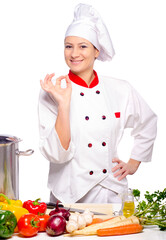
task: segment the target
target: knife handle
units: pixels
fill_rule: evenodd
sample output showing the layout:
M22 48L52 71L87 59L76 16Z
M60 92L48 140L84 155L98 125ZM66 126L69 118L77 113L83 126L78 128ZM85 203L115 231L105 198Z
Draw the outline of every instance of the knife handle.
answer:
M51 209L56 208L56 203L51 202L47 202L46 204L48 209ZM58 207L62 207L63 209L64 205L62 203L58 203Z

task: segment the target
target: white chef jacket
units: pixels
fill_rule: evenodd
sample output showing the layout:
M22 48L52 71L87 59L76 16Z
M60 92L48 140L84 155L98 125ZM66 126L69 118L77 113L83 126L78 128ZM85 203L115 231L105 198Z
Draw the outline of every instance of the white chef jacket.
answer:
M130 84L126 81L108 77L99 76L99 82L94 88L87 88L72 82L72 91L70 113L71 141L68 150L64 149L61 144L55 128L55 124L57 115L57 104L46 91L41 90L39 101L39 119L40 141L40 148L41 152L50 162L50 166L48 180L48 186L57 199L65 203L75 202L82 198L89 191L98 184L117 193L121 193L127 186L127 178L119 181L113 175L111 169L117 164L112 162L113 158L118 157L117 150L118 144L123 134L125 128L133 128L131 134L134 138L134 142L130 158L143 162L147 162L151 160L153 146L156 135L156 125L157 117L141 97Z

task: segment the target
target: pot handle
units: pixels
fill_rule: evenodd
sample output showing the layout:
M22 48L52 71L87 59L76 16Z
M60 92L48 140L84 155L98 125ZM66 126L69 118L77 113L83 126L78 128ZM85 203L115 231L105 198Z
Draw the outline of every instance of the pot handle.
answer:
M33 154L34 152L35 151L31 149L27 149L29 150L23 151L16 150L16 154L20 156L29 156Z

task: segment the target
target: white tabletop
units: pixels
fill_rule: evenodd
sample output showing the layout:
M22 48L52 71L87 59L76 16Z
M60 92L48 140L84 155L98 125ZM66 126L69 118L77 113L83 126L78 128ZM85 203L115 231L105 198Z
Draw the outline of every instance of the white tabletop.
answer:
M149 228L144 228L144 229L142 233L133 234L129 235L118 236L110 237L106 237L88 236L80 236L71 237L57 236L56 239L58 240L62 239L67 240L75 238L76 240L80 239L81 240L92 240L97 238L100 239L105 239L122 240L166 240L166 231L161 231L157 228L153 227ZM39 240L47 240L53 237L51 236L50 236L46 233L39 233L34 237L28 238L28 240L30 239ZM22 238L22 236L16 234L12 236L11 240L21 240Z

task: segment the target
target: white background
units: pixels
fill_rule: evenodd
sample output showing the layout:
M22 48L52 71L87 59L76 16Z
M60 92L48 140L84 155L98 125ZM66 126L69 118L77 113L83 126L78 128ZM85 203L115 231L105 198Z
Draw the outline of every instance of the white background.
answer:
M37 111L38 99L40 88L39 80L44 78L47 73L55 72L56 77L68 73L68 69L65 64L63 53L63 46L64 34L67 27L72 22L74 8L81 0L39 0L1 0L0 3L0 134L7 134L14 135L22 139L18 146L21 151L31 148L35 151L33 155L29 157L20 157L20 199L24 201L28 199L35 199L39 197L44 201L49 200L49 191L47 187L48 161L39 153L38 115ZM166 156L165 157L166 142L165 138L166 134L166 89L165 85L166 77L166 14L165 0L89 0L85 1L80 2L92 4L99 12L107 26L111 36L116 53L112 62L103 62L96 61L95 69L100 74L111 76L129 81L145 99L158 116L158 135L155 144L153 154L153 158L151 163L143 163L135 175L128 177L130 187L140 189L142 193L146 190L152 191L165 188L166 184L165 166ZM127 130L120 145L119 154L121 159L127 161L129 157L132 143Z

